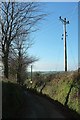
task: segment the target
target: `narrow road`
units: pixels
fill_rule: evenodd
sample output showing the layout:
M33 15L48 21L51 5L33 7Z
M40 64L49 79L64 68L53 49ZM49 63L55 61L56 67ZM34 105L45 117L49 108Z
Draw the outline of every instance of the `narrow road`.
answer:
M37 95L32 94L34 93L26 92L25 90L24 94L25 94L27 99L27 103L24 103L23 109L22 107L21 109L21 113L25 113L20 117L28 118L37 118L35 119L40 118L65 118L65 116L60 112L56 106L57 105L52 104L50 101L44 98ZM20 114L18 115L20 116Z

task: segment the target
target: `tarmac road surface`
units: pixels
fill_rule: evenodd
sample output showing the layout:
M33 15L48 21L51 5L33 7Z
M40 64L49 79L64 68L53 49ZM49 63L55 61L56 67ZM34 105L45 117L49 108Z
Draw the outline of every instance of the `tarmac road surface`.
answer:
M57 105L52 104L50 101L45 98L39 96L29 92L25 91L24 94L26 95L27 99L27 103L24 103L23 108L21 108L21 113L25 113L20 117L24 118L33 118L37 119L38 118L65 118L65 117L56 106ZM20 116L20 114L18 115Z

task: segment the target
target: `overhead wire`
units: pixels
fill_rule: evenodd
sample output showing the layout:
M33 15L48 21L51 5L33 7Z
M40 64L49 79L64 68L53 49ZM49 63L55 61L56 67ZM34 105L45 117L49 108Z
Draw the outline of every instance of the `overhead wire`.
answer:
M76 62L74 58L73 53L71 49L72 48L70 44L70 42L68 43L68 45L70 49L69 49L69 52L71 53L71 56L73 60L73 63L74 63L74 68L76 68L77 69ZM72 13L70 13L67 15L69 18L70 21L72 19L73 20L73 17L78 7L78 6L76 6L73 9ZM71 70L71 68L69 70ZM70 17L69 16L70 16ZM69 64L70 65L70 64ZM71 67L71 66L70 66Z
M71 55L72 59L73 59L74 67L75 68L77 69L76 63L71 49L70 43L69 43ZM71 17L69 19L71 20L72 19L74 15L76 10L77 10L78 6L74 6L76 7L74 8L72 14L71 12L69 16Z
M56 27L56 31L57 30L61 29L61 24L57 23L56 20L57 18L58 20L57 16L57 14L52 21L51 23L50 21L50 23L46 25L46 29L43 29L40 31L40 34L43 34L41 33L46 31L44 30L50 30L49 26L53 25L52 24ZM71 14L69 11L67 16L69 17L70 16L69 20L70 19L71 20L72 19L75 12L77 8L77 7L76 5L74 9L73 7L73 10ZM72 52L70 48L71 55L75 66L76 68L76 63ZM59 56L57 55L57 61L60 61L59 60ZM58 49L59 51L58 50L59 53L58 54L60 54L60 49ZM69 45L71 49L70 42L69 44ZM56 68L55 68L56 70L58 69ZM54 29L54 28L53 27L53 29ZM57 63L58 63L59 62L57 62Z
M68 40L67 44L68 42L68 46L69 52L73 61L72 63L74 64L74 68L78 69L77 68L76 61L74 57L72 49L71 50L72 46L71 44Z
M72 60L73 58L74 68L76 68L77 70L76 62L71 48L72 48L71 45L70 40L66 43L68 43L69 51L71 54ZM72 15L68 15L70 16L69 19L71 20L72 19L73 21L73 17L75 13L78 8L78 6L75 6L73 10Z

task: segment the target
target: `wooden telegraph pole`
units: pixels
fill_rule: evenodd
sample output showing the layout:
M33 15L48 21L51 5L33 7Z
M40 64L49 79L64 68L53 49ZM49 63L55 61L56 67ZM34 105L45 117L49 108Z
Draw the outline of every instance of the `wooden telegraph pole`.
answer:
M63 33L64 39L64 70L67 71L67 49L66 36L67 36L66 33L67 33L66 30L66 25L69 24L69 21L66 21L66 18L62 19L61 16L59 18L62 23L63 23L64 27L64 35Z
M32 64L31 66L31 83L32 81Z

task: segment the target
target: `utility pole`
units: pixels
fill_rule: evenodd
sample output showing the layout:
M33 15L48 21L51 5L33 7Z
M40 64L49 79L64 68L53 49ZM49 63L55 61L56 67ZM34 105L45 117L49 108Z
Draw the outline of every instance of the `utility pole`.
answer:
M63 33L64 39L64 70L67 71L67 49L66 36L67 36L66 33L67 33L66 30L66 25L69 24L69 21L66 21L66 18L62 19L61 16L59 18L62 23L63 23L64 27L64 35Z
M31 83L32 81L32 64L31 66Z

